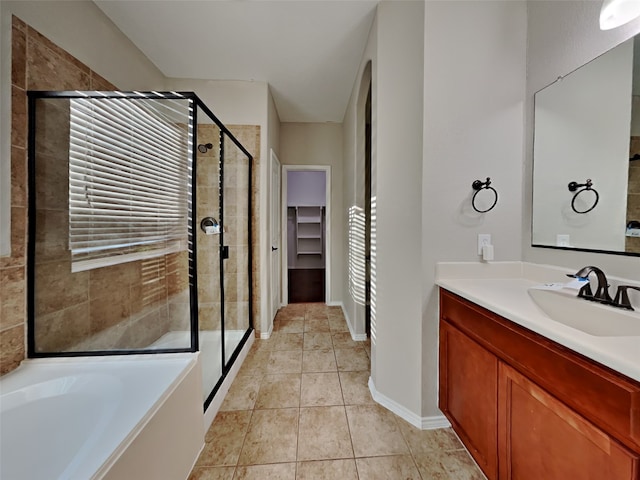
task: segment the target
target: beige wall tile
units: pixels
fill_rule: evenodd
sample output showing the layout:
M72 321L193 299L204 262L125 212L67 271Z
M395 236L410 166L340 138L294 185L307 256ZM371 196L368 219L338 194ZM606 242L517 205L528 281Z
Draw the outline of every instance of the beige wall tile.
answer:
M11 147L11 205L25 207L27 204L27 154L26 149L18 147Z
M18 367L20 363L25 357L25 330L23 325L19 325L8 329L0 331L0 374L4 374Z
M55 352L68 350L73 352L81 342L86 339L90 332L89 313L89 303L85 302L45 315L38 315L34 321L35 325L36 349L40 352Z
M35 276L35 311L36 315L46 314L66 308L72 305L80 304L89 300L89 273L85 272L71 273L71 262L60 261L38 265Z
M27 98L25 90L12 85L12 97L11 101L12 115L11 145L23 148L27 148Z
M19 325L24 325L26 318L25 301L26 303L26 283L25 268L22 266L9 268L0 269L0 330L2 330Z

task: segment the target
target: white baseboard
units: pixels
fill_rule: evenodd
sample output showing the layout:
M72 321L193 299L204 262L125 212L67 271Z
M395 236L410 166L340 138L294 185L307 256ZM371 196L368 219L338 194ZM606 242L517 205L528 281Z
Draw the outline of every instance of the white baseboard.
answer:
M429 430L433 429L446 428L450 426L450 424L444 415L440 415L428 417L421 417L412 412L396 402L377 391L371 377L370 376L368 384L371 393L374 400L378 403L403 419L415 427L422 430Z
M364 334L356 334L353 332L351 320L348 315L343 302L328 302L327 305L330 306L340 306L344 316L351 336L354 341L366 341L367 337L366 333Z

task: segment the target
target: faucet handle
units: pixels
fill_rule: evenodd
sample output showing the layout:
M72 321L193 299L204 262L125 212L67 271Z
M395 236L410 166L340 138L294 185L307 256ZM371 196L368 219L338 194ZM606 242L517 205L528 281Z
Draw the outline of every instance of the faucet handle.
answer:
M616 295L613 302L614 306L627 309L633 311L634 309L630 301L628 294L628 290L631 289L640 291L640 287L627 285L622 285L618 287Z
M593 300L594 296L589 283L587 283L579 290L578 295L578 297L584 298L588 299Z

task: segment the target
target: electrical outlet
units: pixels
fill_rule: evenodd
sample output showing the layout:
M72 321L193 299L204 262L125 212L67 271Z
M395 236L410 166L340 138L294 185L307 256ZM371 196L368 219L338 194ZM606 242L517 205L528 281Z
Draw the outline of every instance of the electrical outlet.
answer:
M491 245L491 234L478 234L477 249L477 251L478 255L482 255L482 247L486 245L486 246Z
M570 245L570 235L562 234L557 234L556 246L565 247L569 247Z

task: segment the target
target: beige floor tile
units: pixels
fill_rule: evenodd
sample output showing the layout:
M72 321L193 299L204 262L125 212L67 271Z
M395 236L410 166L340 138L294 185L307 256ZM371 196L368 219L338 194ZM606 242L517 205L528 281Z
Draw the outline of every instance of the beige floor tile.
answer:
M398 424L401 431L411 450L412 454L425 453L431 451L450 451L463 449L463 446L451 428L447 428L427 430L421 430L411 425L407 422L401 419L397 419Z
M331 332L349 332L348 326L345 319L341 316L339 317L330 315L328 319L330 327Z
M337 371L337 366L334 351L333 349L325 349L323 350L309 350L303 351L303 372L307 373L310 372L326 372Z
M266 371L266 367L272 350L265 349L261 349L257 351L250 351L242 365L238 373L238 376L248 376L255 375L259 376L264 374Z
M313 407L300 409L300 421L297 457L299 461L353 458L353 452L344 406L332 406L330 407Z
M274 344L270 339L264 339L256 338L249 352L249 355L258 352L266 350L273 350Z
M235 466L239 457L252 414L251 410L229 411L219 411L215 419L205 437L205 444L196 464L200 466Z
M271 351L266 368L266 373L270 374L287 373L301 373L302 369L302 350L288 350L284 351Z
M335 460L315 461L299 462L298 465L296 480L358 480L358 473L356 469L356 464L352 458L347 460Z
M295 480L296 476L296 463L280 463L280 464L246 466L238 466L234 480Z
M466 450L456 450L458 451L446 452L441 452L441 455L446 458L444 464L452 479L461 480L486 480L486 478L482 472L470 456Z
M397 455L395 456L369 457L356 459L359 480L384 480L391 479L414 480L421 480L421 477L413 459L410 455ZM429 479L432 477L424 477Z
M255 409L285 408L292 407L297 409L300 405L300 397L301 375L297 373L293 374L287 374L265 375L262 381L255 405Z
M298 430L299 409L272 409L270 410L254 410L238 463L240 465L256 465L270 463L295 462Z
M274 343L273 350L301 350L303 346L303 333L291 333L277 332L277 337L273 339Z
M333 348L331 333L327 332L304 332L304 339L303 350L314 350L329 349Z
M333 332L331 335L332 339L333 347L337 349L350 348L361 346L363 342L357 342L353 340L349 332Z
M232 480L235 471L235 467L195 467L191 473L188 480Z
M354 347L356 348L335 349L335 353L338 369L340 371L362 371L370 369L370 360L363 347Z
M284 333L300 333L304 332L304 325L305 321L303 316L294 317L280 320L274 323L274 331Z
M393 413L378 405L358 405L354 406L347 406L346 409L353 446L356 457L380 456L406 454L410 453L408 446L403 437Z
M369 405L376 404L372 397L368 384L370 373L369 371L348 371L346 372L339 372L340 381L345 405Z
M312 317L314 318L307 318L304 323L304 332L330 332L330 327L329 322L325 314L325 318Z
M330 373L326 372L324 373L303 373L302 376L300 403L300 407L321 406L344 405L343 397L338 373L332 372Z
M254 376L238 376L232 384L221 406L220 411L245 410L250 410L254 408L262 377Z
M306 306L306 313L312 315L317 315L322 314L327 315L329 310L328 311L328 306L324 303L307 303Z

